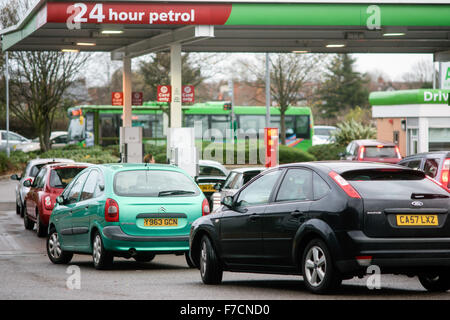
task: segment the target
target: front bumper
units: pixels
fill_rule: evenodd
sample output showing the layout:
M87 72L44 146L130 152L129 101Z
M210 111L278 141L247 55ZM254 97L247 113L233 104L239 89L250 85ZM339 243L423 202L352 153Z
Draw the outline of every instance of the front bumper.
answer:
M165 237L163 236L135 236L129 235L123 232L120 226L105 226L102 230L104 245L107 250L124 252L132 249L138 252L172 253L183 253L189 251L189 235Z
M435 268L450 268L450 238L372 238L367 236L361 231L351 231L346 233L345 239L347 246L350 250L345 250L345 255L336 261L336 265L341 272L346 273L351 273L365 268L368 265L362 265L356 260L356 256L371 257L370 265L376 265L383 271L390 273L400 273L412 271L423 271Z

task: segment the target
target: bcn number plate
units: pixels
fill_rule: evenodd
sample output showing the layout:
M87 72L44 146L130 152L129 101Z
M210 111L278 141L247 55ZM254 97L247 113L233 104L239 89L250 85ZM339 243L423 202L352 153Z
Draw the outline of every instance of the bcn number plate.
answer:
M397 215L396 217L398 226L438 226L438 216L436 215Z
M215 189L213 184L205 184L203 185L199 185L199 186L203 193L204 192L216 192L216 189Z
M178 226L178 219L176 218L145 218L144 221L144 226L147 227L171 227Z

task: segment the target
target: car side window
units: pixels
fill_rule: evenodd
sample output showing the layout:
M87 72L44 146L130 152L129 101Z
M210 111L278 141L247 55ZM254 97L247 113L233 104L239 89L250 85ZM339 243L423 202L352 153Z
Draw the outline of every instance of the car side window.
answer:
M429 158L431 159L426 159L424 166L424 170L425 174L432 178L435 178L438 172L439 165L440 161L439 159L433 159Z
M67 204L71 204L77 202L83 186L88 174L88 172L84 172L84 173L80 175L76 181L74 183L67 196Z
M39 171L36 177L33 182L32 187L37 188L42 188L44 183L44 177L46 173L46 169L43 169Z
M235 172L231 172L233 173L230 173L224 184L223 188L226 189L231 189L232 184L237 173Z
M217 168L209 166L200 166L199 171L200 171L199 175L204 176L225 176L225 175L222 171Z
M413 160L403 163L402 165L406 166L415 170L420 170L421 164L421 160L419 159L417 160Z
M238 197L237 201L238 207L247 207L247 206L264 204L269 202L270 195L282 172L281 170L274 170L260 177L254 181L241 191Z
M97 181L96 187L94 193L94 198L101 196L103 194L105 185L104 180L103 174L100 172L98 172Z
M317 200L323 198L331 189L329 185L316 173L314 171L313 176L313 184L314 200Z
M95 190L97 186L98 175L98 171L96 170L92 170L89 175L84 186L81 194L80 201L86 200L90 199L94 197Z
M284 177L279 189L276 199L276 201L300 201L311 200L313 199L312 176L312 171L305 169L289 169Z

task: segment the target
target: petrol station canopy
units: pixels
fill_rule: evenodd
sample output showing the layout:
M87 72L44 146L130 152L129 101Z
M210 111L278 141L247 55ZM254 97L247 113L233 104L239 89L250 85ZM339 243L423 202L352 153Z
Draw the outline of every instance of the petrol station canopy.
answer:
M446 1L301 1L148 1L61 1L41 0L29 11L17 25L1 31L3 51L14 51L57 50L102 51L111 52L114 59L120 59L125 56L132 58L146 53L168 50L171 43L181 43L183 52L280 52L343 53L434 53L436 60L449 60L450 54L450 4Z

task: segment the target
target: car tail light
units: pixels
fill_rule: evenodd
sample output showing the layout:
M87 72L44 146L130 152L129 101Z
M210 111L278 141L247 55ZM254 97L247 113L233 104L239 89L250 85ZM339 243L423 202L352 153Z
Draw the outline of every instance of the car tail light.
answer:
M449 189L450 187L450 181L449 177L450 173L450 159L445 159L442 170L441 177L441 182L443 186Z
M396 146L395 149L398 159L402 159L399 148L400 147Z
M361 146L359 152L358 158L360 161L363 160L364 156L365 148L364 146Z
M54 205L51 200L51 197L50 196L46 196L44 199L44 208L47 210L52 210L54 206Z
M329 174L330 177L346 192L346 194L352 198L356 198L360 199L361 197L357 191L349 184L347 180L346 180L341 176L335 172L333 171L332 170Z
M202 203L202 216L204 216L210 214L210 209L209 204L207 199L204 199Z
M105 206L105 220L108 222L118 222L119 220L119 207L116 201L112 199L108 198L106 201Z

